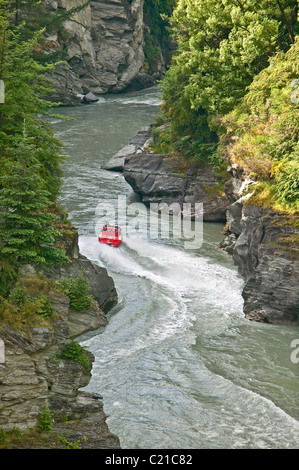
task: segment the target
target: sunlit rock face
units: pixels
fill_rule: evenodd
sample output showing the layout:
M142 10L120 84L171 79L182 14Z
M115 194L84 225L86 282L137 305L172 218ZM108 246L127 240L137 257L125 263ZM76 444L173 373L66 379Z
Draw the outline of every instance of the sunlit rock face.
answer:
M55 91L53 98L65 104L76 104L81 101L83 96L90 92L98 95L108 92L119 92L132 85L133 81L139 81L144 73L144 37L143 6L144 0L98 0L93 1L66 20L60 30L49 35L47 39L49 48L53 50L63 50L65 55L65 63L57 66L51 76ZM67 11L85 4L85 0L61 0L59 1L49 1L48 4L54 14L60 13L62 8Z

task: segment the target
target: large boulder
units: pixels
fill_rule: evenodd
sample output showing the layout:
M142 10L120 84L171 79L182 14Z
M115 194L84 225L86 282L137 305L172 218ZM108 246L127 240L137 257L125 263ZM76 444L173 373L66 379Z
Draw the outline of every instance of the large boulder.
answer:
M182 158L143 152L131 155L126 157L123 169L123 174L125 179L135 192L141 196L143 202L148 204L153 203L165 203L170 205L177 202L183 210L185 204L190 204L193 208L196 203L203 203L203 220L213 222L225 222L226 218L226 210L229 203L226 196L219 187L220 181L215 172L213 165L207 165L202 168L193 166L187 171L182 171L181 167L182 163Z
M64 54L66 63L59 65L48 75L53 84L55 91L52 98L65 105L76 105L82 101L86 103L86 96L90 92L97 96L108 92L117 93L129 88L137 90L139 82L146 83L147 73L144 66L144 31L143 10L144 0L96 0L89 3L84 0L64 0L52 1L48 0L48 5L54 16L63 9L67 11L87 4L62 24L63 34L53 26L51 33L46 39L45 46L45 53L53 52ZM149 84L153 86L154 80L149 80Z

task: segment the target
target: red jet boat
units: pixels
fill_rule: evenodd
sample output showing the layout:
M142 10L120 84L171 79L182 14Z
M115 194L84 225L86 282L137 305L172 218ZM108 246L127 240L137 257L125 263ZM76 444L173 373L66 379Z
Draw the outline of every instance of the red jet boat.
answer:
M119 246L121 242L121 229L117 226L113 226L106 224L102 229L99 236L99 242L103 243L117 247L119 247Z

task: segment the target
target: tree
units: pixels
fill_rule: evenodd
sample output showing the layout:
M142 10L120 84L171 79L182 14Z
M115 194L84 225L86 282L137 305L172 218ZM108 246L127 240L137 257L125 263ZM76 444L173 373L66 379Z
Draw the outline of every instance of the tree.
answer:
M221 119L221 129L219 151L224 159L229 163L236 163L255 179L260 182L258 190L262 190L264 195L270 197L285 209L299 211L299 101L298 96L299 52L299 37L286 53L281 52L271 59L271 64L257 75L249 87L245 96L233 110Z
M8 284L13 278L19 266L26 261L42 265L55 264L67 261L64 251L59 250L55 245L59 233L55 229L55 207L61 184L61 166L62 158L60 151L62 145L53 135L53 131L42 116L49 114L53 105L44 98L52 89L49 82L45 77L45 73L55 66L54 64L46 65L37 62L34 56L34 49L42 38L42 31L29 32L22 23L18 24L10 9L12 5L3 0L0 0L0 75L5 84L5 103L0 105L0 293L7 294ZM27 5L35 3L22 1L22 8Z
M296 33L296 12L297 2L293 0L180 0L171 19L172 32L178 42L178 50L163 83L163 90L165 103L164 110L165 118L170 122L170 133L173 147L179 150L204 159L216 150L218 129L217 119L231 111L245 94L255 75L268 66L268 59L276 54L279 50L286 51L294 40Z
M53 104L44 98L53 90L50 83L45 77L45 73L52 69L55 65L41 65L33 57L34 48L41 38L41 32L35 32L33 36L27 40L22 39L23 32L22 27L12 27L7 18L7 10L2 11L2 18L0 15L0 55L2 59L0 65L0 75L5 84L5 103L0 106L0 161L2 168L5 159L12 150L15 137L25 134L31 141L31 145L35 147L36 160L40 165L40 170L45 181L47 189L54 201L60 191L60 182L62 157L60 153L62 143L55 139L52 130L45 120L41 119L41 115L49 114Z
M44 182L39 173L39 167L34 161L32 154L33 147L23 138L14 144L14 160L6 159L0 181L1 188L0 195L0 257L8 258L12 265L21 264L28 262L40 265L55 264L67 261L67 259L63 252L55 247L55 241L59 234L53 227L53 222L57 216L49 211L51 204L48 191L44 187Z

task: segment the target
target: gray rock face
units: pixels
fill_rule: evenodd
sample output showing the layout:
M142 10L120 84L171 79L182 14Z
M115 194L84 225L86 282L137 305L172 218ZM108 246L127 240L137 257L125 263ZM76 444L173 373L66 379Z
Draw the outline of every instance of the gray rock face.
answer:
M149 129L139 131L139 132L129 140L128 144L124 147L116 154L106 164L101 167L103 168L112 171L122 172L124 165L126 157L128 157L136 153L144 152L144 149L151 138L151 130Z
M118 438L111 434L106 424L102 402L78 390L88 384L92 375L78 361L67 359L59 359L60 352L74 339L88 332L98 330L109 324L105 314L117 303L117 295L114 282L105 269L92 264L88 259L80 255L77 243L78 237L71 234L72 243L66 243L73 262L55 268L50 272L46 271L47 276L55 278L86 276L89 280L94 299L90 307L82 312L77 312L71 308L69 298L58 290L52 289L47 295L56 313L49 327L35 328L21 328L17 330L1 325L0 340L4 342L4 360L0 364L0 428L6 431L16 428L24 431L37 426L39 415L46 404L55 415L55 424L53 432L59 435L64 428L64 435L76 440L84 435L88 436L88 442L79 442L82 448L102 448L119 447ZM32 265L24 265L21 271L22 276L29 277L37 273ZM59 423L59 419L69 418L68 425ZM93 355L88 353L91 363L95 360ZM49 447L57 445L56 440L54 444L49 443ZM39 444L32 443L32 449Z
M36 427L41 413L46 405L54 415L53 429L48 437L40 443L38 436L30 442L30 448L65 448L65 444L60 441L59 436L63 436L71 442L78 441L81 448L120 448L119 439L109 431L100 396L79 391L79 389L88 385L91 375L80 362L72 359L59 359L61 352L72 340L88 331L96 330L107 325L107 319L96 301L92 303L91 307L80 313L71 309L68 297L59 291L52 291L49 296L57 313L53 319L49 328L28 328L16 331L10 327L2 327L0 337L4 343L5 351L5 360L0 363L0 428L7 431L17 428L23 431ZM26 441L12 448L28 448L28 442ZM87 352L90 362L94 362L94 357L91 353Z
M17 427L23 431L37 425L38 415L45 404L56 406L58 401L62 412L67 412L78 395L78 388L86 386L90 380L90 376L78 362L67 360L56 360L60 352L72 339L88 329L95 329L107 324L107 319L96 303L81 318L81 324L73 320L76 316L69 306L69 300L63 293L56 291L51 299L57 312L51 328L34 328L17 331L8 327L2 328L1 337L5 346L5 362L0 365L0 427L7 430ZM94 360L92 355L90 360Z
M48 38L49 45L47 49L51 48L56 51L62 50L66 51L66 63L56 68L49 76L53 83L55 89L54 100L65 104L77 104L90 92L97 96L107 92L118 92L124 90L136 80L140 81L142 76L146 75L144 68L144 37L143 6L144 0L95 0L74 15L63 24L66 38L62 39L58 34ZM85 4L86 0L61 0L49 2L54 14L60 9L70 10Z
M178 203L183 210L183 204L191 204L193 208L192 214L194 215L194 203L203 203L203 217L204 221L222 222L226 221L226 209L229 203L225 195L220 193L216 188L219 182L212 165L207 165L203 168L192 167L186 174L183 174L180 169L181 160L178 158L144 152L126 157L123 172L124 177L136 193L140 194L144 203L164 203L169 204Z
M281 324L299 325L299 291L298 287L299 271L299 249L293 241L294 234L298 236L299 231L293 227L285 225L286 219L285 214L278 214L258 207L244 204L242 212L242 231L235 244L233 255L233 259L245 281L245 286L243 292L245 316L252 320Z
M64 277L70 278L73 277L84 276L88 278L91 289L91 294L98 303L101 309L106 313L118 302L118 298L113 279L107 274L107 270L94 264L84 256L80 255L78 259L74 259L72 263L59 266L52 269L48 275L58 280Z
M233 178L226 184L225 191L231 203L227 210L227 236L220 246L233 255L233 259L240 274L245 279L245 285L242 293L244 300L244 312L246 317L251 320L280 324L299 325L299 291L298 287L299 265L298 234L299 230L295 228L294 219L286 214L279 213L250 204L250 194L242 197L242 192L250 187L251 183L238 168L229 168Z

